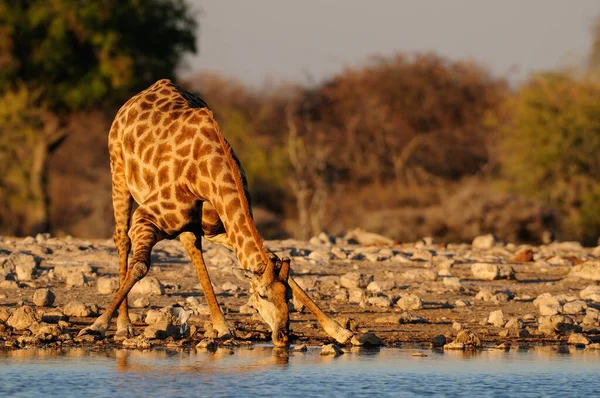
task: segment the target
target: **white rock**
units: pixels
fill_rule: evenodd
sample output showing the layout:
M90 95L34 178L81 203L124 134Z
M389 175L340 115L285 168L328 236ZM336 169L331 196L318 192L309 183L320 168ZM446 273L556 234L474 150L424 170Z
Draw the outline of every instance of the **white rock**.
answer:
M348 289L359 288L366 288L369 283L373 280L373 275L365 275L361 273L357 272L350 272L345 274L340 277L340 285Z
M68 287L77 287L86 286L88 281L86 276L83 272L79 271L75 272L73 272L68 275L66 279L67 288Z
M588 345L591 343L590 339L583 335L584 334L577 333L573 333L569 336L568 343L568 344L577 345Z
M28 306L23 306L14 311L14 312L8 319L6 323L10 326L17 330L24 330L39 322L39 318L36 312L32 307Z
M600 261L587 261L587 262L577 265L569 271L569 276L582 278L583 279L598 281L600 280Z
M562 308L562 312L563 314L572 315L576 314L583 313L587 307L587 304L582 300L574 300L576 301L571 301L564 304Z
M437 278L437 274L433 271L429 269L415 269L411 270L408 270L401 275L406 279L416 281L435 281Z
M107 295L115 293L119 287L119 281L117 278L109 277L99 277L97 281L97 289L98 293Z
M512 329L519 329L523 328L523 324L524 326L522 319L517 317L515 317L508 320L505 325L505 328Z
M373 281L368 284L366 288L367 291L378 294L379 293L388 292L394 288L395 288L396 284L393 280L387 280L383 281Z
M502 327L506 324L505 323L503 312L502 310L497 310L491 312L488 318L488 323L498 327Z
M35 270L37 266L36 264L35 257L31 255L23 253L13 253L7 258L8 267L14 269L16 275L16 279L20 281L29 281L33 280Z
M155 277L151 276L146 276L141 280L136 283L131 290L130 293L143 295L145 294L164 295L164 289L162 285L159 280Z
M88 317L94 314L96 311L90 306L81 302L73 301L64 306L63 311L62 311L65 315L69 316L80 317Z
M423 302L421 298L413 294L406 294L401 297L396 304L400 308L405 311L423 309Z
M36 306L41 307L46 307L50 306L54 303L55 297L54 293L50 289L44 288L40 288L35 291L33 297L33 301Z
M491 301L493 296L492 292L488 289L487 288L483 288L482 287L475 297L476 300L481 300L486 302Z
M596 285L590 285L580 291L580 298L586 300L590 300L596 302L600 302L600 286Z
M507 265L501 265L485 263L474 263L471 267L471 271L475 279L484 280L509 279L514 279L514 271L511 266Z
M344 353L341 349L341 348L334 344L328 344L323 346L321 350L320 355L327 356L327 355L338 356L343 354Z
M443 284L448 287L455 290L459 290L463 288L461 281L458 277L453 277L449 276L443 278Z
M391 301L388 297L384 296L374 296L367 299L368 303L372 305L384 308L389 308L391 305Z
M493 248L496 244L497 242L497 238L492 234L488 234L486 235L478 236L473 240L471 245L473 248L482 249L489 249Z
M360 303L362 300L364 296L364 291L361 289L356 288L352 289L349 289L348 292L349 296L348 299L349 303L356 304Z
M150 307L150 301L148 297L146 296L141 296L132 301L132 307L135 308L147 308L149 305Z
M240 290L239 286L230 282L225 282L221 287L225 292L234 293Z

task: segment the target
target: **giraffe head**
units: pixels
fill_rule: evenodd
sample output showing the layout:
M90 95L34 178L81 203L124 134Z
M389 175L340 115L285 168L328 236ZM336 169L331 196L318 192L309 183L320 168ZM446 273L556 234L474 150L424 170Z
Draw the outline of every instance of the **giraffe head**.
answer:
M288 303L292 296L291 290L288 284L289 271L290 267L290 260L286 258L281 260L274 256L266 266L264 273L260 276L251 280L251 297L255 307L263 319L270 327L272 331L272 341L275 346L287 346L289 343L288 339L289 331L289 314Z

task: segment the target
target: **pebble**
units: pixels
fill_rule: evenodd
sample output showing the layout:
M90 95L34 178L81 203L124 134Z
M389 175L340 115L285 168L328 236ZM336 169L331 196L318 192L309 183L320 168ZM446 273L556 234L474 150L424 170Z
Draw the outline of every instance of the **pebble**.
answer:
M405 294L397 301L396 305L401 309L406 311L411 310L418 310L423 308L423 302L421 298L413 294Z
M479 249L490 249L494 247L498 241L496 237L492 234L486 234L488 235L483 235L475 237L470 245L474 248Z
M586 300L590 300L595 302L600 303L600 286L596 285L590 285L585 288L581 290L579 295L581 299Z
M212 338L205 338L199 342L196 346L197 349L204 349L210 351L216 351L217 347L217 345L216 341Z
M369 283L373 281L373 275L365 275L361 273L357 272L350 272L345 274L340 277L340 285L348 289L362 288L366 288Z
M342 349L338 346L334 344L325 344L327 345L323 345L321 351L320 350L320 355L325 356L336 356L343 355L344 353Z
M141 280L136 283L131 290L130 293L133 294L146 295L144 294L164 295L164 287L156 277L152 276L146 276Z
M372 293L376 293L376 294L390 291L396 287L396 285L395 281L391 280L386 280L384 281L373 281L368 284L366 288L367 291Z
M458 277L447 276L443 278L443 285L448 287L454 290L459 290L463 289L463 287L461 281Z
M30 281L34 279L34 273L37 267L35 257L29 254L21 253L13 253L7 258L8 267L13 269L16 275L16 279L20 281Z
M437 273L429 269L412 269L414 270L409 270L403 273L402 275L405 279L415 281L435 281L437 278Z
M505 323L503 312L502 310L495 310L497 311L492 311L489 316L487 322L497 327L502 327L506 324Z
M76 271L68 274L66 281L67 287L79 287L86 286L88 282L86 275L82 272L80 271Z
M509 265L501 264L479 263L474 263L471 267L471 273L475 279L484 280L510 279L514 279L514 272L513 268Z
M482 347L482 343L478 336L474 333L468 330L461 330L457 335L453 343L462 343L465 347L474 348L478 348Z
M351 344L355 346L379 346L383 345L381 339L371 332L368 332L363 334L355 334L351 340Z
M106 295L113 294L119 289L119 279L112 277L99 277L97 281L97 289L98 293Z
M374 296L368 298L367 302L372 305L383 308L389 308L391 305L391 300L386 296Z
M131 306L134 308L146 308L150 306L150 299L146 296L141 296L132 301L132 302Z
M29 306L22 306L15 310L12 314L7 320L6 323L10 326L16 330L26 330L31 326L38 323L40 319L35 309Z
M584 334L576 333L571 333L568 339L568 344L575 345L588 345L591 343L590 339L583 335Z
M93 308L93 307L84 303L77 301L73 301L65 305L62 311L65 315L71 317L71 316L76 317L89 317L97 313L97 308Z
M39 288L41 289L36 289L33 295L33 299L32 300L35 305L39 307L49 307L54 303L55 297L54 293L50 289L46 288Z
M569 276L573 277L577 277L583 279L598 281L600 281L600 261L587 261L587 262L577 265L570 270Z
M431 344L432 347L443 347L446 343L446 337L443 335L437 335L432 339Z

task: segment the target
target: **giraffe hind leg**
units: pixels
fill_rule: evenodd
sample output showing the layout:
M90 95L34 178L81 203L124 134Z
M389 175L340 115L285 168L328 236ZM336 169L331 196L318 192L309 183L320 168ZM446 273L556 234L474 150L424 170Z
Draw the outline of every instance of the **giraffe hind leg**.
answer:
M131 241L128 235L131 218L131 211L133 200L126 183L123 167L113 167L114 171L112 181L112 198L115 222L115 229L113 237L115 245L117 249L119 261L119 287L125 283L128 267L128 257L131 250ZM117 331L116 335L117 339L122 339L133 336L133 328L129 317L127 296L125 297L120 305L117 320Z
M135 283L143 278L148 272L150 265L150 256L152 248L156 243L164 238L164 234L153 224L148 219L144 217L145 211L141 206L135 211L131 230L130 234L133 248L132 266L128 267L127 275L124 281L120 286L112 301L102 315L100 315L92 325L80 331L79 336L87 334L91 334L104 336L116 311L125 299Z

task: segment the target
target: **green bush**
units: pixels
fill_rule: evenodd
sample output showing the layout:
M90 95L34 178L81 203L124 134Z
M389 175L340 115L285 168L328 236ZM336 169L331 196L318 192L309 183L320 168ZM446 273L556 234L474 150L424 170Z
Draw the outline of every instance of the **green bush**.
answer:
M595 243L600 233L600 151L600 82L588 76L575 77L565 73L543 73L535 76L507 101L504 108L506 119L498 118L493 122L499 130L502 175L506 178L511 189L528 197L549 203L560 213L563 238L582 240L587 243Z
M43 231L47 220L44 200L43 183L43 172L46 154L47 140L47 134L44 128L45 122L49 116L44 107L39 104L39 92L30 90L21 84L17 89L6 91L0 98L0 169L3 173L0 177L0 221L0 233L7 234L25 234Z

